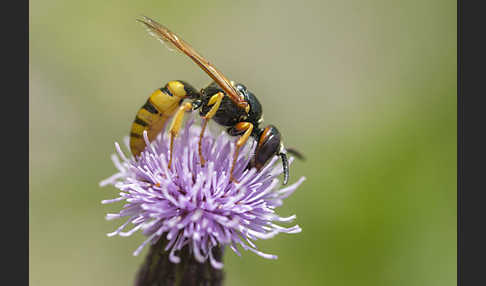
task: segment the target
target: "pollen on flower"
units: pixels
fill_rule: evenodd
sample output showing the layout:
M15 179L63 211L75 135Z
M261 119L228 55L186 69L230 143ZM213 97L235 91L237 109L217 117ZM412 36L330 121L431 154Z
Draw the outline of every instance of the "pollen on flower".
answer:
M163 132L150 145L145 132L144 137L148 146L136 160L131 156L125 155L118 143L115 143L117 154L112 154L112 161L119 172L100 182L100 186L111 185L120 190L119 197L109 200L102 200L103 204L125 201L120 213L106 214L106 220L125 218L125 222L108 236L128 236L140 230L148 238L132 253L137 256L148 243L154 244L163 236L168 242L164 250L169 252L169 260L174 263L181 262L176 253L186 246L190 248L196 260L202 263L209 259L213 268L222 268L223 264L214 259L212 251L214 247L228 245L237 255L241 255L237 247L251 251L267 259L276 259L277 256L264 253L258 250L253 241L260 239L269 239L280 233L297 233L301 231L300 226L285 227L275 224L291 222L296 216L282 217L276 214L275 209L282 205L284 199L293 193L306 178L302 177L293 184L279 189L280 183L278 177L283 171L276 156L259 171L247 168L253 148L250 143L241 150L234 169L234 176L239 183L231 182L229 173L235 146L232 138L223 131L218 137L207 131L202 143L202 152L207 164L202 167L199 161L198 144L200 129L191 118L175 140L172 167L168 168L169 142L167 133ZM128 140L124 142L128 150Z

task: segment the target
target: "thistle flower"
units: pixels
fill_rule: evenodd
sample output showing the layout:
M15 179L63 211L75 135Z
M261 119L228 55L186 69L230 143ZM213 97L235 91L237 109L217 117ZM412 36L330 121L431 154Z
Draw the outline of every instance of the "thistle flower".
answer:
M108 236L129 236L139 230L148 238L132 253L137 256L148 243L155 244L164 235L168 242L164 250L169 252L170 262L177 263L181 260L175 253L187 245L197 261L202 263L208 260L214 268L220 269L224 264L215 260L212 251L214 247L228 245L237 255L241 255L237 247L251 251L267 259L276 259L277 256L264 253L258 250L253 241L259 239L269 239L280 233L298 233L302 229L297 225L286 228L275 223L292 221L296 216L281 217L275 213L275 208L282 206L282 200L292 194L305 179L301 178L295 183L284 188L278 189L279 183L278 177L283 171L281 166L276 164L277 156L258 172L253 168L248 170L249 156L254 149L248 143L246 148L242 149L235 165L234 176L239 183L230 181L229 172L235 147L232 138L223 131L217 138L208 129L202 143L202 152L207 164L203 168L199 161L198 144L200 127L193 124L193 118L186 123L184 128L174 142L174 152L172 168L168 170L169 140L167 132L163 132L150 145L145 132L144 137L148 146L137 160L124 154L117 142L115 144L118 155L113 154L112 159L119 172L109 178L100 182L100 186L113 185L120 190L119 197L101 202L105 204L122 201L126 202L119 213L107 214L106 220L127 218L123 224ZM124 231L130 223L133 227L129 231Z

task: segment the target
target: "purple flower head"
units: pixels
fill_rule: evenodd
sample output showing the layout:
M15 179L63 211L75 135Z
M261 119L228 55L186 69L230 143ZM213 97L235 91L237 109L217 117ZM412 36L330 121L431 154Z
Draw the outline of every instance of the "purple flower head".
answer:
M245 250L249 250L265 258L276 259L275 255L266 254L258 250L253 241L259 239L269 239L279 233L298 233L302 229L297 225L287 228L275 224L281 222L291 222L296 216L281 217L275 213L275 208L282 205L282 200L292 194L306 178L302 177L296 183L280 189L278 177L283 171L276 156L263 168L258 172L253 168L248 170L249 156L254 149L250 144L241 150L234 171L234 176L239 183L231 182L229 174L235 147L230 136L223 131L217 138L208 129L202 143L202 150L206 163L204 167L200 166L198 148L200 126L194 125L190 119L174 142L174 152L172 168L168 170L169 138L167 132L162 132L136 160L132 156L128 157L123 153L118 143L115 144L118 155L113 154L112 159L119 172L99 183L101 187L110 184L120 190L118 198L101 201L105 204L121 201L126 201L119 213L107 214L106 219L126 218L126 222L107 236L128 236L139 230L148 237L133 253L137 256L147 243L155 244L163 235L168 240L165 251L170 251L169 258L175 264L181 260L175 254L187 244L197 261L203 262L209 259L212 266L221 269L222 263L215 260L212 254L212 248L227 245L240 256L237 245ZM133 226L130 230L125 230L129 224ZM148 143L146 134L143 135Z

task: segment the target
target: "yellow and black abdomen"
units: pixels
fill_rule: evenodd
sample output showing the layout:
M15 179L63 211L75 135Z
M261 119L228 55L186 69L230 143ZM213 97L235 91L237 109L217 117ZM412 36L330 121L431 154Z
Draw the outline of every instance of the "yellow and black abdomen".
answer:
M193 96L194 89L186 83L179 81L170 81L162 88L155 90L138 112L132 125L130 135L130 148L133 155L138 156L146 147L145 141L143 138L143 134L144 130L147 130L148 139L151 143L161 131L169 118L174 115L183 99L189 96Z

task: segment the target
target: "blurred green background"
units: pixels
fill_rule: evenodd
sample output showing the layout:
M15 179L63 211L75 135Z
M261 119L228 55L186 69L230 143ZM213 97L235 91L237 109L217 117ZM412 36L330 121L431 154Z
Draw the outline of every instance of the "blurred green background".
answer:
M411 1L359 0L329 1L72 1L30 1L30 285L130 285L147 250L135 258L131 252L144 240L142 235L108 238L105 234L115 229L122 221L105 221L104 214L118 209L121 205L101 205L100 200L116 197L116 191L113 187L99 188L98 182L116 172L109 155L114 152L114 143L127 135L136 112L153 90L173 79L184 79L200 89L211 79L187 58L169 51L148 35L135 18L143 14L154 18L182 36L230 78L244 83L258 96L264 107L266 124L275 123L283 134L286 145L298 147L309 159L305 162L295 162L291 169L291 182L304 175L308 179L278 212L284 216L295 214L303 232L295 235L281 235L269 241L256 241L262 251L279 255L278 261L266 260L246 251L241 258L227 249L224 262L229 285L456 285L456 31L456 0Z

